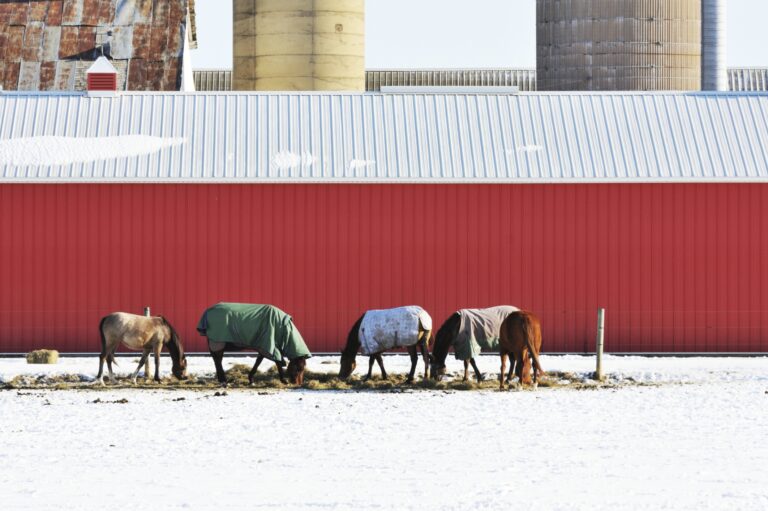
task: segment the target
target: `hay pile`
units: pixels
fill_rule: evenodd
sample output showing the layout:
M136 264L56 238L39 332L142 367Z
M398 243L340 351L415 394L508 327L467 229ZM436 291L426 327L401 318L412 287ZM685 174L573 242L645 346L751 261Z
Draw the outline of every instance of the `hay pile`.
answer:
M26 355L26 359L28 364L56 364L58 361L59 355L58 351L54 350L41 349L30 352Z

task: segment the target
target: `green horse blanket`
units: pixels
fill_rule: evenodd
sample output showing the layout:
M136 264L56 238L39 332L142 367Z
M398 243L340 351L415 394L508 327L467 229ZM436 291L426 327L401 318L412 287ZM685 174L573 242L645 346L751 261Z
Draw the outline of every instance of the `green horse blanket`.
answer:
M498 351L501 324L512 313L519 310L514 306L498 306L485 309L463 309L458 312L461 320L459 330L453 344L456 360L466 360L476 357L483 351Z
M276 362L302 357L310 357L311 354L290 316L281 310L271 305L263 305L228 303L220 303L209 308L203 313L197 328L199 333L208 338L209 343L230 343L245 349L255 349L267 358Z

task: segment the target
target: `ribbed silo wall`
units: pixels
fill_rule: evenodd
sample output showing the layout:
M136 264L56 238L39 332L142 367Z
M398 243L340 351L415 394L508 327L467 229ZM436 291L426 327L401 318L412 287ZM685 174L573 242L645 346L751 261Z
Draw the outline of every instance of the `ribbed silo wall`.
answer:
M701 86L701 0L537 0L537 70L539 90L579 90L602 91L625 90L699 90Z
M362 91L365 87L365 0L234 0L234 55L233 90L331 91L335 90Z

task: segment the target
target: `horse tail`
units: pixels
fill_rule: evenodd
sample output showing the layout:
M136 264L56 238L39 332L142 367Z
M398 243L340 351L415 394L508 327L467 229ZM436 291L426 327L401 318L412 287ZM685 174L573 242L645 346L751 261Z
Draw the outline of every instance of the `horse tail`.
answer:
M525 314L523 317L526 342L527 346L532 358L534 367L533 368L539 375L544 373L538 357L538 352L536 348L537 340L540 346L540 327L536 328L538 322L536 318L529 314Z
M113 363L118 366L113 353L107 353L107 344L105 335L104 330L104 326L110 316L106 316L101 319L99 326L99 328L101 343L101 355L106 357L106 361Z

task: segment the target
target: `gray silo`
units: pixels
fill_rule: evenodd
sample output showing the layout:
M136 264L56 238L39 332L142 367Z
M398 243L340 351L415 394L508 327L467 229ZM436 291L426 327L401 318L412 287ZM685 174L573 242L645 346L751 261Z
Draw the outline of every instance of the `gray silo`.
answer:
M710 91L729 91L728 74L726 56L726 0L702 0L702 89Z
M701 88L702 70L702 5L701 0L537 0L537 70L539 90L576 90L599 91L626 90L697 90Z
M233 89L266 91L365 90L365 0L234 0L233 7L234 24Z

